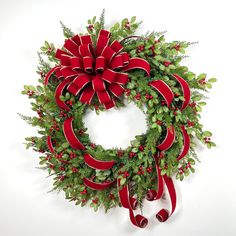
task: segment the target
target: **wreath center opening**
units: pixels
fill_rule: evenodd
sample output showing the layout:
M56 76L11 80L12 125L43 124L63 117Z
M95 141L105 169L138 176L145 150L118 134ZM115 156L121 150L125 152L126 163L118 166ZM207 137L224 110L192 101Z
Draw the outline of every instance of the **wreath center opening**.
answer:
M115 147L123 149L127 148L132 140L134 140L136 135L140 135L146 133L147 129L146 115L133 103L130 103L119 109L112 109L102 112L98 116L94 111L87 109L83 118L84 123L91 140L93 143L102 145L106 149L115 148Z

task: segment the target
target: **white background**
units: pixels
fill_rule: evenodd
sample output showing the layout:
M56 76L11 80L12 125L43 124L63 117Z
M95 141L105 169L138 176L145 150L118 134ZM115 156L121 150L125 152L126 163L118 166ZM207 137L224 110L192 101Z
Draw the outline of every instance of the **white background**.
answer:
M129 1L125 0L109 1L82 1L78 0L54 1L0 0L0 46L1 116L0 191L0 235L7 236L41 236L58 235L56 236L89 235L107 236L112 235L174 235L209 236L236 235L235 213L236 209L236 191L235 182L236 178L235 131L235 67L236 43L235 24L236 20L234 1L205 0L191 1L187 0L169 1ZM201 119L206 128L213 131L213 137L218 146L212 150L202 149L198 151L201 162L197 168L197 173L183 182L175 182L178 193L178 207L176 213L168 222L162 224L155 221L156 204L145 204L144 214L151 218L148 227L144 230L133 227L129 221L127 210L119 208L112 210L106 215L101 211L95 214L90 208L83 208L77 207L65 200L63 194L47 193L52 187L52 181L46 177L46 173L35 168L38 164L37 154L26 150L22 144L25 136L35 135L35 130L21 120L15 113L31 114L29 103L26 97L19 94L24 84L37 84L36 70L37 60L36 52L45 39L54 43L59 46L64 42L59 23L60 19L75 31L80 31L86 24L87 19L95 15L99 15L102 8L106 8L106 23L110 24L125 17L136 15L144 22L141 32L149 30L168 30L167 40L176 40L199 41L200 43L189 50L190 58L185 60L185 64L196 73L205 72L211 77L218 77L218 82L209 94L210 98ZM103 116L105 121L99 124L104 126L108 121L107 117L122 120L107 136L100 137L100 141L114 139L114 133L125 127L133 127L131 136L124 132L119 132L118 138L115 142L123 145L134 133L144 131L143 118L134 108L129 111L130 116L117 117L116 111Z

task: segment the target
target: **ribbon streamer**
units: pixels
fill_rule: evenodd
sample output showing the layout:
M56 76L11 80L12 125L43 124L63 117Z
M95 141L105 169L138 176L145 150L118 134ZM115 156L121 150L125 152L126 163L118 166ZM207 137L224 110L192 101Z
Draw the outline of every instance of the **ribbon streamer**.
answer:
M176 207L176 201L177 201L175 188L173 182L171 178L166 175L164 175L163 178L168 190L171 201L171 204L172 208L170 214L169 211L166 209L162 209L156 214L156 218L161 222L165 222L174 212Z
M101 183L97 183L92 181L87 178L84 178L83 181L84 181L84 185L85 185L91 189L96 190L102 190L107 188L114 184L117 181L113 181Z
M65 120L63 126L63 131L64 135L66 138L68 142L71 146L73 148L79 150L85 150L85 148L76 136L75 134L72 126L73 118L69 118Z
M120 179L117 179L117 184L119 191L119 195L120 201L123 207L128 209L129 211L130 219L133 224L138 227L143 228L147 226L148 222L147 218L139 214L135 215L134 214L133 209L133 205L132 207L131 200L128 185L122 186L120 184Z
M60 107L62 109L66 109L64 110L69 111L70 109L66 104L65 102L60 99L60 95L61 97L63 93L63 91L68 84L70 84L71 80L69 79L62 81L57 87L55 91L55 100L59 108Z
M174 98L174 95L171 89L164 81L160 80L155 80L150 83L150 87L151 86L155 89L162 95L166 102L168 107L169 107Z
M183 78L176 74L173 74L173 77L175 77L175 79L179 82L181 86L183 91L183 95L185 99L182 104L181 109L182 110L184 110L188 105L190 101L191 94L189 85L188 84Z
M103 170L107 170L112 168L112 166L117 162L113 161L104 161L98 160L92 157L89 153L85 153L84 156L84 160L87 165L94 169Z
M190 137L187 132L184 126L181 126L181 129L183 137L184 143L183 148L181 152L177 158L178 161L182 159L188 152L190 148Z
M52 144L51 136L47 136L47 145L51 153L55 153L55 151Z
M164 151L170 148L173 144L175 140L175 129L173 125L172 126L167 128L167 132L165 138L157 147L159 150Z

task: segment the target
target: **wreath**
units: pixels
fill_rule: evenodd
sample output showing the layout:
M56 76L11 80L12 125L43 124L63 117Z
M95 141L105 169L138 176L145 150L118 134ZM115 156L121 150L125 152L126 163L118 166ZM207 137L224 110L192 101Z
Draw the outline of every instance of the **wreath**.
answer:
M74 201L76 205L84 206L89 204L96 212L101 205L107 211L111 208L118 206L128 209L131 222L136 226L143 228L148 224L148 219L142 214L136 214L135 210L142 209L144 199L151 201L162 199L165 185L169 194L171 209L162 209L156 212L156 218L163 223L174 213L176 205L176 193L172 177L181 180L194 172L194 165L198 159L195 150L197 139L209 148L216 145L211 140L212 132L204 130L200 122L202 106L206 105L204 92L211 88L215 78L206 79L206 74L196 75L185 66L179 65L185 57L185 49L194 43L182 41L165 42L164 32L149 32L139 37L135 33L140 24L133 16L129 21L126 17L120 23L116 23L107 31L104 26L104 10L99 19L88 20L87 33L74 34L71 30L61 23L66 40L63 46L57 50L52 43L45 42L39 53L39 63L37 71L39 75L39 84L35 86L24 86L22 93L27 95L31 101L32 110L38 114L33 117L21 115L23 119L33 126L39 127L38 136L26 137L27 146L40 153L40 168L47 171L54 181L53 190L64 191L66 199ZM109 109L117 109L117 112L125 106L125 102L134 102L146 115L148 129L145 134L137 135L126 149L115 148L111 149L104 149L101 145L92 143L83 121L83 115L88 110L92 110L98 114Z

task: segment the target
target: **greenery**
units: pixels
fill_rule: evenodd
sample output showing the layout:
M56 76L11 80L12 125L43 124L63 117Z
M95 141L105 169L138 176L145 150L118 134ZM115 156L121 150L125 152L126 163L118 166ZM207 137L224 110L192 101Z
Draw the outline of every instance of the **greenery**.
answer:
M83 183L83 177L92 178L96 183L121 178L121 184L127 184L127 180L134 182L130 191L138 197L140 207L148 189L155 189L157 179L153 157L158 152L156 144L161 142L165 135L167 127L173 124L176 131L176 140L171 148L166 151L164 156L159 163L163 175L176 176L176 178L182 180L191 173L194 173L194 165L198 160L195 150L196 144L193 138L195 137L209 148L216 145L211 140L212 133L203 129L203 125L200 122L201 112L206 103L204 93L208 91L216 80L215 78L206 79L206 74L197 75L180 64L185 55L186 50L192 43L184 41L165 42L164 32L153 32L137 37L133 37L141 22L136 22L136 16L130 19L126 18L112 26L109 30L113 39L121 40L125 51L133 57L142 57L151 64L151 75L148 79L142 70L134 70L129 73L130 81L126 84L124 96L116 100L118 110L124 106L124 101L133 102L146 114L148 130L145 134L137 135L128 148L124 150L117 148L105 150L102 146L91 142L82 118L87 109L93 110L98 114L105 111L104 107L95 100L89 106L79 103L77 98L66 91L60 98L71 106L71 110L67 112L60 109L55 102L54 95L55 89L59 83L55 75L51 76L48 86L43 85L44 77L51 68L51 63L58 64L58 60L55 57L56 47L51 43L45 42L39 53L39 63L37 71L39 77L37 86L24 86L23 94L27 95L31 102L32 109L37 114L33 117L20 115L27 123L38 128L38 136L26 137L26 146L40 153L40 165L54 178L54 185L53 190L65 192L66 198L82 206L88 204L96 210L102 205L105 211L120 204L116 186L100 191L96 191L85 187ZM64 136L62 129L63 122L68 117L74 117L74 131L88 151L94 158L102 160L116 160L116 163L111 170L103 171L94 170L84 163L82 151L72 149ZM149 82L158 79L165 81L171 88L176 96L169 109L163 101L163 97L149 86ZM184 99L181 88L177 81L171 75L175 72L185 79L191 88L191 103L182 113L179 108ZM99 31L104 28L104 11L98 20L94 17L88 21L87 32L91 35L94 42L96 42ZM183 148L183 140L180 127L183 123L191 139L191 147L189 152L180 162L175 159ZM55 153L50 153L46 141L48 134L52 137ZM75 34L62 23L61 24L65 38L69 38Z

